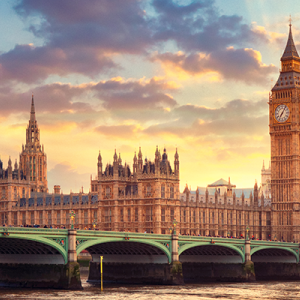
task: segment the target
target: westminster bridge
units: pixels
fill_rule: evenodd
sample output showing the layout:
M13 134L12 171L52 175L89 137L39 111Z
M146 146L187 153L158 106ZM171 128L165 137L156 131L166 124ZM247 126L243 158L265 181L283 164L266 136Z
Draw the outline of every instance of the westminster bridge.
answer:
M21 286L38 287L81 288L80 273L77 257L83 250L87 250L92 257L89 269L89 281L100 280L100 256L103 256L104 279L117 282L179 284L185 282L199 282L215 280L234 281L242 281L260 279L300 279L299 244L283 242L196 236L179 236L174 233L169 235L125 232L116 232L89 230L58 229L11 227L0 227L0 282L17 284Z

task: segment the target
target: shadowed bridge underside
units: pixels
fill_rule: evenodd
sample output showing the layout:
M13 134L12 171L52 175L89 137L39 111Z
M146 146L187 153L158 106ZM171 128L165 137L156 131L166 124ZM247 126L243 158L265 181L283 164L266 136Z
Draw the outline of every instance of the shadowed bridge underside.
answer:
M296 259L295 255L288 251L283 249L279 249L274 248L270 249L265 249L259 250L251 255L251 260L254 262L268 262L287 263L296 263Z
M166 254L160 249L154 246L147 244L135 242L109 242L107 243L103 243L91 246L86 249L92 256L94 262L99 262L101 256L103 256L103 262L110 262L133 263L169 263Z
M29 240L13 238L0 238L0 263L11 263L34 264L64 264L64 260L62 255L54 248L48 245L38 242Z
M242 258L238 252L230 248L225 247L221 246L211 245L206 245L202 246L197 246L186 250L182 252L179 259L182 263L187 262L198 262L205 263L209 262L226 263L242 263Z

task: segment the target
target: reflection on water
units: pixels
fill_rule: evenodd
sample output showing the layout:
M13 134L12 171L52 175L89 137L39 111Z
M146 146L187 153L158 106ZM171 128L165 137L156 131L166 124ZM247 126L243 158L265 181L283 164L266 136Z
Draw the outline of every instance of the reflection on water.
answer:
M195 299L199 300L208 299L247 299L251 300L258 299L300 299L300 287L298 282L267 282L245 283L219 283L191 284L183 286L104 286L104 292L101 293L99 285L90 284L86 282L87 274L81 274L84 290L80 291L49 290L35 289L22 289L0 288L0 299L61 299L65 300L70 299L79 299L83 300L88 299L102 299L113 300L126 299L130 300L135 299L144 300L148 299L155 300L169 299L176 300Z

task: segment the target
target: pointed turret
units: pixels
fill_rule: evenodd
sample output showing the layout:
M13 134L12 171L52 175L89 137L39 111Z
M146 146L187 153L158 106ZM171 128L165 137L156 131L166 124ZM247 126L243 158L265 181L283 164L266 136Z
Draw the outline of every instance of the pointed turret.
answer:
M288 40L286 46L286 47L283 54L281 58L281 61L287 60L295 58L298 58L299 60L299 56L293 40L292 32L291 28L292 24L290 22L289 27L290 25Z
M133 173L135 174L137 172L138 164L137 160L136 151L133 159Z
M99 179L102 175L102 158L99 150L98 161L98 165L97 163L98 169L98 177Z
M176 152L174 156L174 171L175 175L179 177L179 156L177 151L177 147L176 150Z
M31 121L35 121L35 109L34 100L34 96L32 95L31 110L30 119Z
M115 148L115 153L113 159L114 157L114 162L117 162L118 158L116 151L116 150Z
M139 170L142 170L143 165L143 161L142 156L141 147L139 147L138 160L138 166Z

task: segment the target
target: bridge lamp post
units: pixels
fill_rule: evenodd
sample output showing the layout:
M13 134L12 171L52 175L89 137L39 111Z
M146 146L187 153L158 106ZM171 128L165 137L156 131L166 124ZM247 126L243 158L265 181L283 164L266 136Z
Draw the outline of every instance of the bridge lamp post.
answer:
M249 240L249 234L248 236L249 228L247 225L246 230L246 240Z
M96 220L94 218L93 225L94 231L97 224Z
M276 233L274 237L275 241L277 241L277 238Z
M175 218L172 225L172 226L173 231L172 229L173 233L174 234L176 235L176 226L178 222L177 222Z
M73 219L74 219L76 214L74 214L76 213L72 210L70 214L71 222L71 229L74 229Z
M227 232L227 236L229 239L230 235L230 231Z

